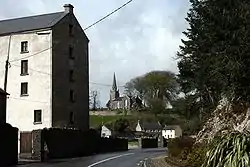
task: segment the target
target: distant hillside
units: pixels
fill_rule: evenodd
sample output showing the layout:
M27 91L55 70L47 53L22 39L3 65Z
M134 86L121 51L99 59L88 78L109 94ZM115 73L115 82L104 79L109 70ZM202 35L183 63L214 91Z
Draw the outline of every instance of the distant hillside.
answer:
M121 115L105 115L107 116L99 115L90 115L90 127L95 128L93 127L97 127L102 124L102 121L104 124L108 124L114 122L119 119L122 118L128 119L131 127L135 127L136 124L138 120L140 120L144 122L154 122L159 120L162 124L167 124L169 125L174 124L178 124L180 125L184 123L186 121L183 119L178 117L178 116L171 114L173 115L159 115L157 119L153 114L146 114L138 113L140 114L128 115L127 116Z
M108 116L112 116L117 115L119 114L115 111L90 111L89 114L92 115L97 115Z
M90 111L89 114L92 115L108 116L123 115L125 114L124 112L126 111L120 110L113 111L105 110L99 110L97 111ZM126 115L130 115L131 112L128 111L127 110Z

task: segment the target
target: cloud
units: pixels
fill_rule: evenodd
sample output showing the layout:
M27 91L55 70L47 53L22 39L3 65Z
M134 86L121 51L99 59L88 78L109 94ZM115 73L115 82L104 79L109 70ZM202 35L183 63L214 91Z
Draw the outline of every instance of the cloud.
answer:
M177 0L173 1L167 0L134 0L134 1L110 17L86 31L86 33L90 40L90 82L101 83L104 85L98 85L90 83L90 89L95 89L100 91L100 100L104 106L109 97L109 87L112 83L113 72L116 72L118 85L123 85L132 78L145 73L151 70L160 69L170 70L177 73L178 71L174 58L182 37L182 32L187 28L187 24L184 19L189 7L189 2L186 0ZM34 1L28 0L24 0L16 6L16 0L2 1L0 8L0 19L18 17L36 14L48 13L63 10L62 6L66 3L70 3L74 5L75 14L83 28L86 27L126 2L126 0L107 0L103 1L97 0L86 0L82 1L76 0L38 0ZM122 86L121 91L123 91Z

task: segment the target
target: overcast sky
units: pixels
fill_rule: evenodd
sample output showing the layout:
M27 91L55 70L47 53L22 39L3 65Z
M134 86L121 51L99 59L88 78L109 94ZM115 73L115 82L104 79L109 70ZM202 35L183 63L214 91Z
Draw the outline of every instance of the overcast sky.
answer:
M117 81L122 94L123 92L122 86L132 78L143 74L152 70L169 70L177 73L178 71L175 59L176 52L181 43L182 33L188 26L184 19L189 8L189 4L188 0L135 0L113 15L102 22L89 29L85 32L90 40L90 90L99 90L101 103L105 105L109 97L109 90L112 83L113 73L116 72ZM15 0L0 0L0 20L5 19L53 12L62 11L64 3L70 3L75 7L74 12L80 23L83 29L123 4L129 0L23 0L19 1Z

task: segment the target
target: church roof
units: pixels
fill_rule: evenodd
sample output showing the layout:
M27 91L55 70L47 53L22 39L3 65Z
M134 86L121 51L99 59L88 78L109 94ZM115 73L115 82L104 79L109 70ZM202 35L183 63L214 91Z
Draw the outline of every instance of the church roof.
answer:
M114 72L113 79L112 90L117 91L117 86L115 73Z

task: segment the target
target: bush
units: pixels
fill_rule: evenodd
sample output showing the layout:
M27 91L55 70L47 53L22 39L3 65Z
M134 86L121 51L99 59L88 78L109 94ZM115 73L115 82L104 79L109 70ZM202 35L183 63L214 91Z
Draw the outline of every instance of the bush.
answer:
M190 137L182 137L178 138L170 139L168 142L168 147L169 155L173 157L178 158L182 160L186 160L187 158L188 153L191 151L192 147L195 142L195 139Z
M200 167L203 163L205 159L207 150L208 150L208 146L205 144L197 144L193 146L191 151L190 152L187 157L187 163L192 166L195 167Z
M196 135L201 129L203 124L202 123L199 118L195 117L191 119L186 121L182 126L183 131L183 135L189 136L190 135Z
M214 144L210 147L207 153L207 155L204 162L203 167L245 167L250 166L250 156L249 152L250 148L250 136L249 132L239 133L241 132L232 132L234 133L227 134L217 138L213 141Z

